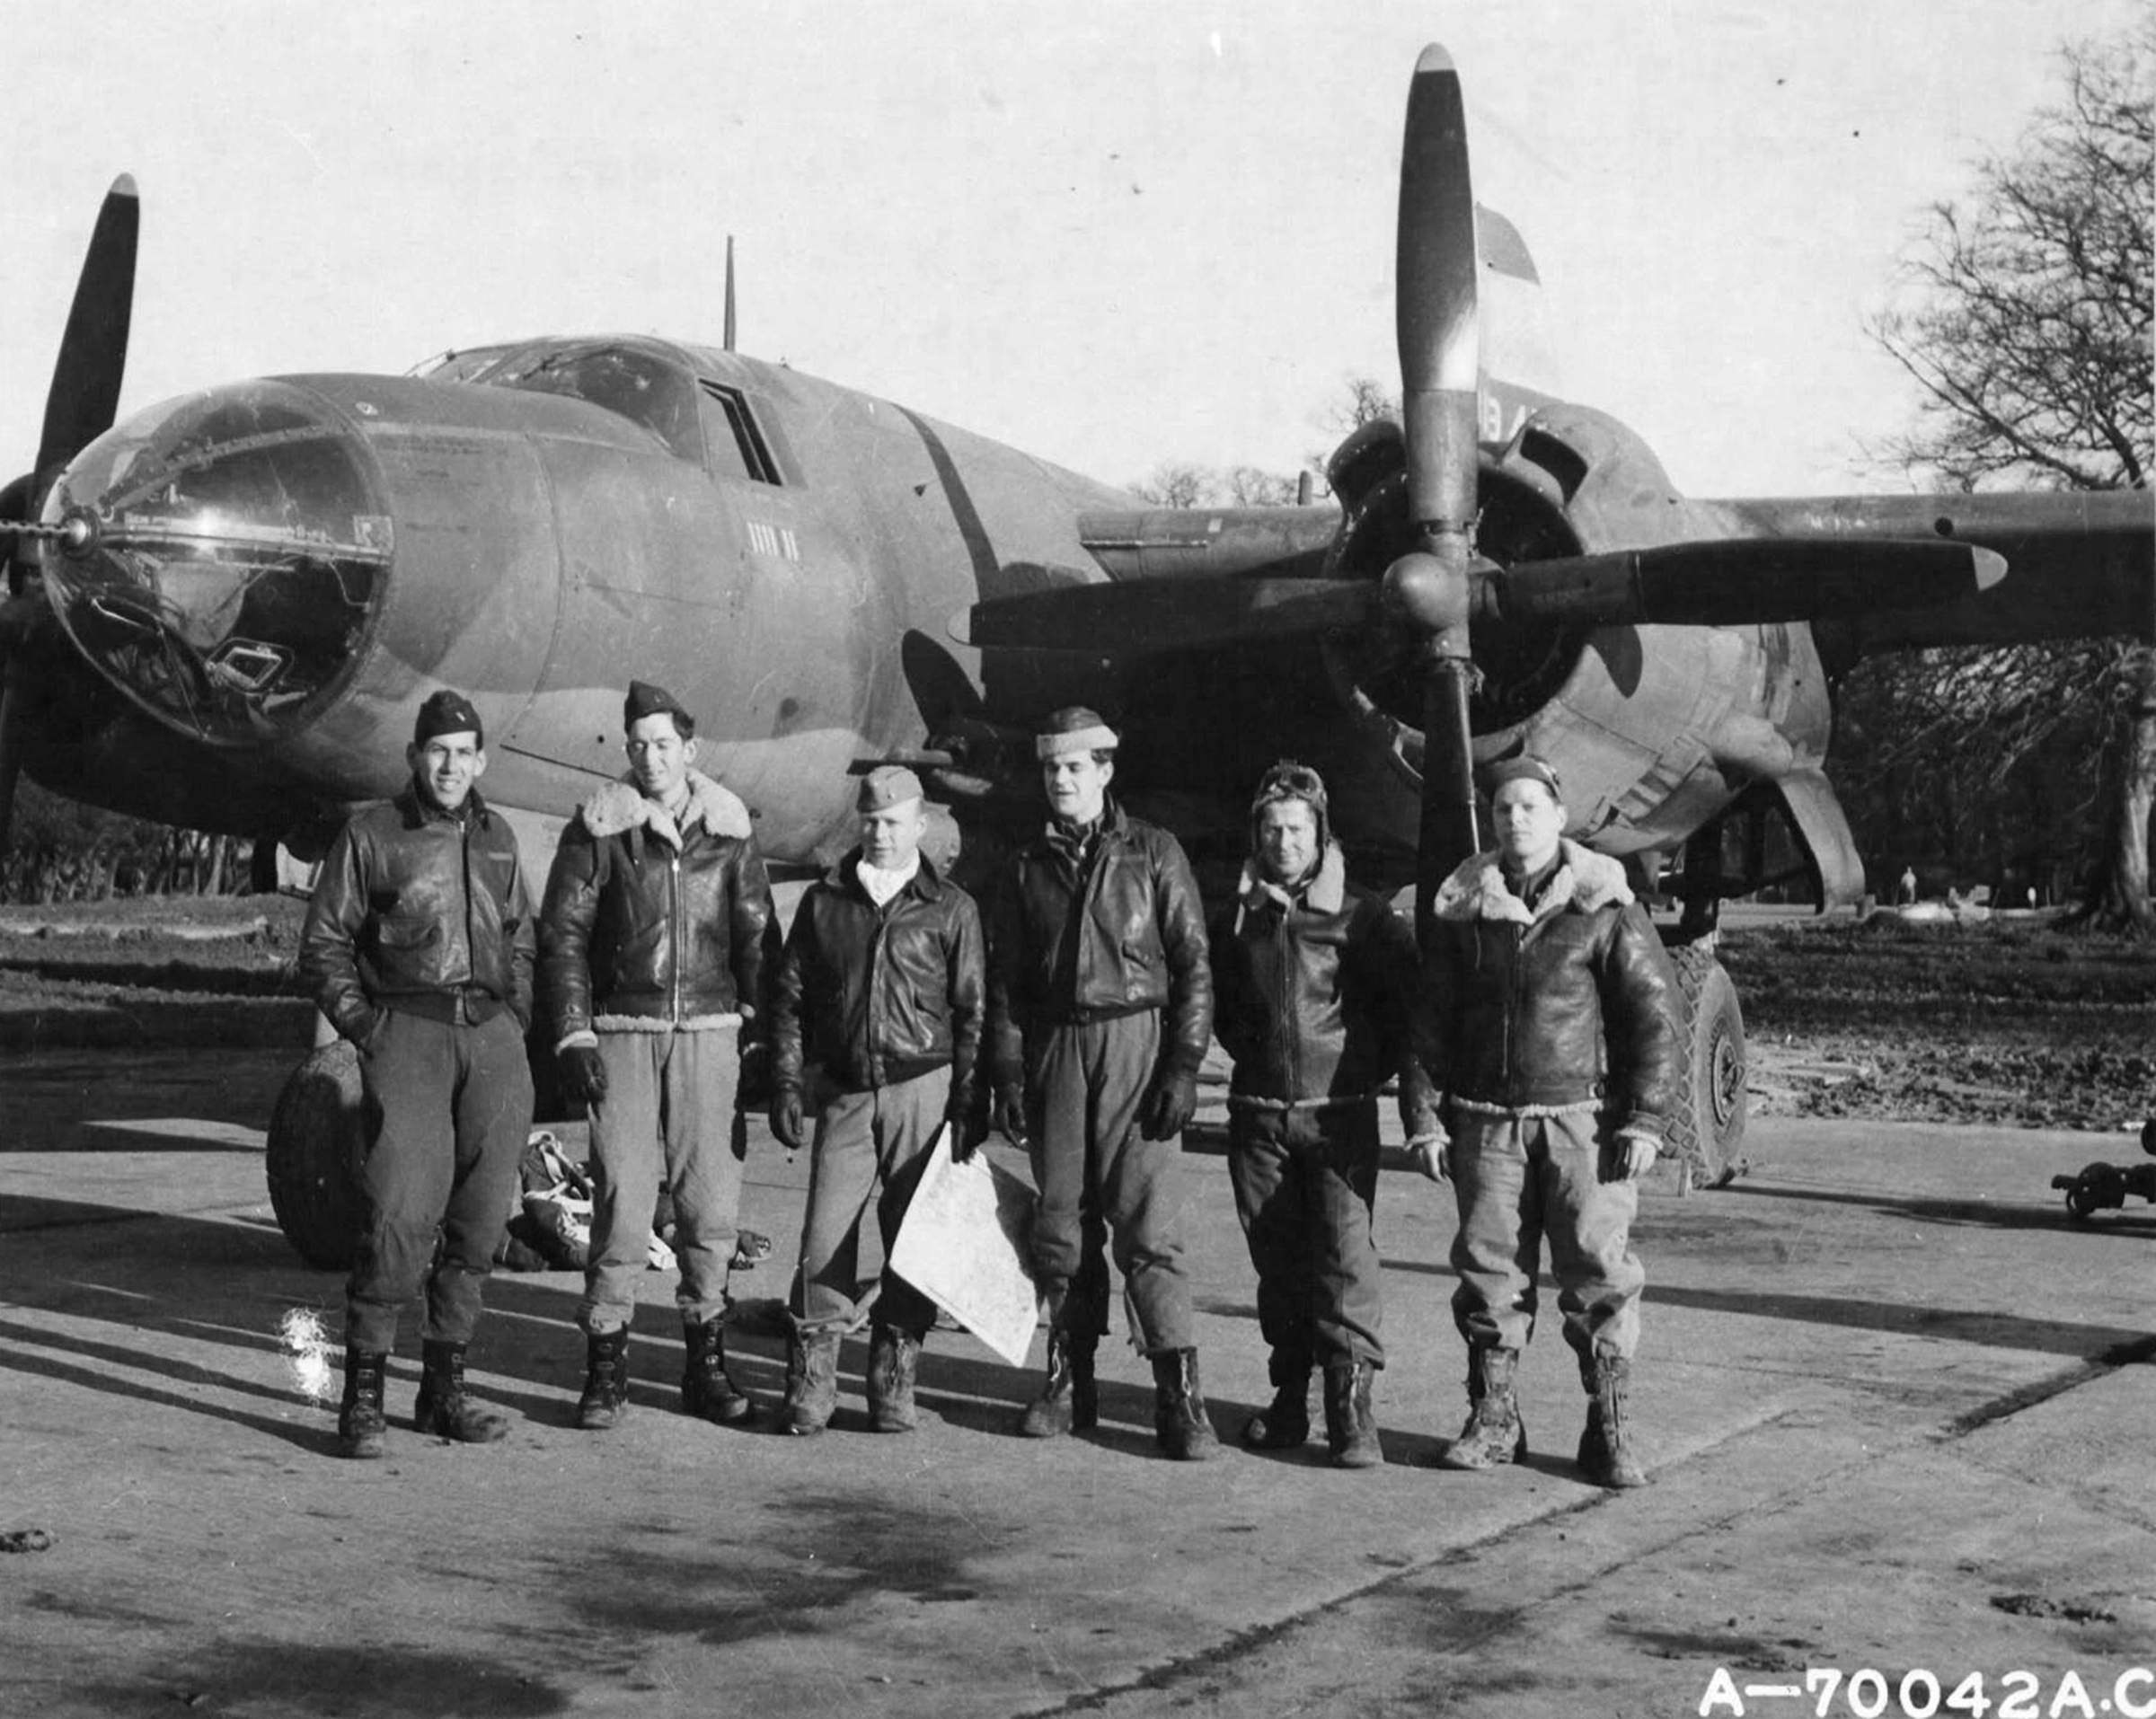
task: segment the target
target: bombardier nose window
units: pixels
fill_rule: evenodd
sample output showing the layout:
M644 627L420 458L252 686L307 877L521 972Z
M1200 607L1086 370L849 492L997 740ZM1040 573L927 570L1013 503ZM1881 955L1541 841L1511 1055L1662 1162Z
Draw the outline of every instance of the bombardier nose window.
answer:
M289 385L267 381L173 401L110 431L78 456L46 503L49 521L81 510L99 522L97 541L81 555L48 546L41 563L48 596L75 642L119 686L158 715L207 738L236 742L265 738L331 686L357 650L392 558L392 526L359 443L318 401Z

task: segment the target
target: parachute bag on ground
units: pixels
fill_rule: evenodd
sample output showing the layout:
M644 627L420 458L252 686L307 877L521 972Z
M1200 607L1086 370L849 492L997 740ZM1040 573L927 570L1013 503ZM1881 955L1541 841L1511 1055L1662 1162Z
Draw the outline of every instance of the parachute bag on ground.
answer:
M314 1050L296 1069L278 1095L268 1131L266 1165L270 1197L280 1230L307 1264L324 1270L349 1270L365 1212L356 1170L365 1141L363 1090L355 1046L341 1039Z

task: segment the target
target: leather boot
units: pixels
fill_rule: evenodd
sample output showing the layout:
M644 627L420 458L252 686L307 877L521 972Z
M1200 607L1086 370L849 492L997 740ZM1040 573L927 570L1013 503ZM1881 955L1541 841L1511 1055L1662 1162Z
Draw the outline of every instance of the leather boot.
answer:
M779 1419L785 1432L800 1437L819 1434L826 1429L835 1407L841 1335L835 1331L796 1334L790 1338L787 1385Z
M584 1430L604 1431L617 1425L629 1414L627 1362L630 1332L626 1326L611 1332L588 1334L587 1375L578 1406L578 1425Z
M1468 1388L1471 1410L1460 1435L1440 1458L1440 1467L1454 1469L1479 1470L1523 1459L1528 1453L1526 1438L1514 1388L1519 1352L1498 1347L1471 1349Z
M1375 1368L1366 1358L1328 1363L1324 1372L1324 1394L1328 1443L1333 1465L1346 1468L1366 1468L1383 1465L1384 1459L1372 1402Z
M1276 1391L1269 1406L1247 1419L1239 1438L1246 1448L1259 1450L1298 1450L1307 1440L1310 1430L1308 1399L1312 1364L1308 1357L1275 1350L1271 1355L1268 1371Z
M422 1347L422 1377L413 1413L416 1430L464 1443L486 1443L500 1441L509 1431L509 1420L506 1414L484 1405L465 1392L464 1376L466 1344L441 1340L427 1340Z
M1025 1407L1017 1427L1021 1437L1046 1438L1093 1429L1098 1421L1098 1397L1095 1368L1096 1339L1051 1328L1048 1338L1046 1378L1042 1394Z
M1203 1402L1196 1349L1183 1348L1151 1357L1156 1388L1155 1427L1159 1445L1173 1460L1203 1461L1213 1454L1217 1443Z
M1629 1359L1598 1356L1583 1369L1583 1380L1591 1394L1586 1422L1578 1448L1577 1461L1586 1479L1598 1485L1617 1490L1646 1485L1648 1477L1632 1448L1629 1421Z
M713 1424L739 1425L750 1420L754 1410L754 1401L736 1386L726 1371L723 1322L715 1319L702 1323L686 1323L684 1327L686 1359L681 1389L684 1410Z
M915 1336L879 1323L871 1327L871 1344L867 1373L867 1390L871 1429L879 1432L896 1433L915 1431L919 1424L915 1400L915 1382L921 1342Z
M337 1455L348 1459L377 1459L385 1454L386 1418L383 1408L388 1353L347 1346L344 1373L345 1384L338 1431Z

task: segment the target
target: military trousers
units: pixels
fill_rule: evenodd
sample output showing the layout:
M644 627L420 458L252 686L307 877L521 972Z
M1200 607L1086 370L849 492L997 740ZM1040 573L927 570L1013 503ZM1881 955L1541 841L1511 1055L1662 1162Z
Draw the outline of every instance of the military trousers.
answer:
M862 1091L822 1093L812 1150L808 1203L792 1311L803 1335L845 1330L858 1315L859 1236L872 1196L887 1262L938 1129L943 1125L951 1075L949 1066L905 1080ZM934 1323L935 1305L886 1266L881 1275L875 1319L918 1339L925 1336Z
M1383 1367L1381 1265L1372 1230L1379 1153L1379 1127L1375 1098L1325 1106L1286 1109L1250 1106L1231 1098L1228 1169L1239 1215L1257 1277L1260 1331L1272 1350L1276 1372L1287 1373L1354 1360Z
M1039 1195L1032 1238L1033 1265L1055 1328L1084 1339L1106 1333L1109 1298L1109 1243L1120 1273L1134 1342L1150 1356L1192 1346L1191 1302L1181 1242L1180 1140L1147 1141L1140 1133L1138 1112L1158 1069L1162 1033L1160 1011L1150 1010L1094 1022L1037 1026L1026 1036L1027 1098L1032 1166Z
M597 1049L606 1077L606 1094L591 1106L591 1153L595 1186L589 1265L578 1321L588 1334L608 1333L630 1325L649 1257L652 1218L662 1184L671 1194L676 1227L673 1247L679 1271L676 1299L684 1323L705 1323L722 1316L737 1233L747 1135L736 1115L739 1072L738 1028L729 1026L694 1031L602 1031Z
M507 1009L479 1024L441 1021L390 1009L360 1058L367 1139L358 1177L367 1213L348 1284L346 1340L353 1347L383 1353L394 1349L402 1308L425 1291L424 1341L470 1342L482 1309L482 1286L510 1217L533 1111L533 1087L522 1030Z
M1524 1348L1532 1333L1538 1304L1537 1276L1542 1241L1546 1237L1565 1336L1586 1373L1595 1359L1630 1358L1636 1350L1644 1268L1630 1248L1630 1228L1637 1210L1638 1186L1620 1175L1621 1146L1591 1110L1548 1115L1496 1115L1454 1110L1451 1164L1461 1220L1451 1257L1459 1280L1452 1302L1457 1327L1471 1347Z

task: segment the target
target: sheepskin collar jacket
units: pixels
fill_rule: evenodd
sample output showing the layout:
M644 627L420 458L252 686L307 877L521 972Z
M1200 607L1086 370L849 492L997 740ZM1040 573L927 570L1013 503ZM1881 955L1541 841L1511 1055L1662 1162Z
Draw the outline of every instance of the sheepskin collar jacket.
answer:
M1401 1074L1403 1118L1418 1108L1421 1082L1406 1032L1418 974L1412 932L1384 900L1348 883L1341 850L1330 844L1312 877L1292 889L1271 884L1247 864L1234 901L1217 917L1210 939L1217 1036L1233 1062L1233 1096L1279 1106L1368 1100L1390 1076Z
M541 915L539 971L540 1001L556 1043L586 1042L596 1031L705 1030L742 1024L754 1038L764 1013L768 960L775 957L776 930L768 880L743 802L717 781L692 770L687 803L678 818L625 780L605 785L578 809L557 851Z
M1480 854L1462 863L1438 889L1423 992L1423 1060L1433 1082L1454 1105L1529 1115L1594 1109L1610 1114L1619 1127L1657 1135L1681 1089L1674 977L1658 936L1616 862L1568 841L1561 842L1558 865L1532 906L1509 889L1497 853Z

